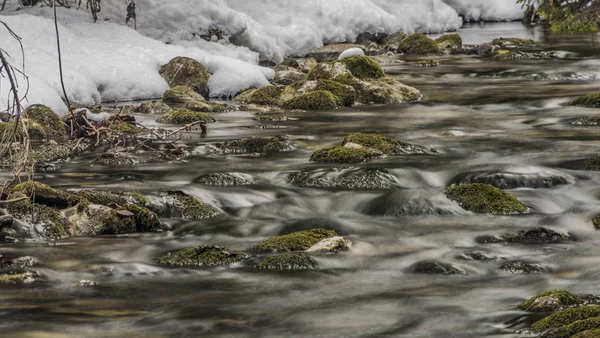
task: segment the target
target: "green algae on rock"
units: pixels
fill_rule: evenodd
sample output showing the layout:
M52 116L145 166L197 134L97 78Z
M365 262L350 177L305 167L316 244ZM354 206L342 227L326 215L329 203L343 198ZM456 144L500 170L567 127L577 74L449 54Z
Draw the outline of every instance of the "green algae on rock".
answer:
M422 154L426 152L423 148L388 137L379 134L357 133L351 133L343 139L342 146L351 143L358 144L367 148L375 149L387 155L400 154Z
M527 311L534 312L551 312L559 310L566 306L571 306L583 304L583 300L576 295L566 290L551 290L539 294L518 305L517 308Z
M369 81L361 81L357 88L357 101L364 104L392 104L414 102L419 102L422 98L422 93L415 88L405 85L394 79L390 78L382 78Z
M600 108L600 93L594 93L578 97L572 101L571 101L570 105L573 106L577 106L591 108Z
M163 102L158 102L154 101L152 102L146 102L141 104L137 109L137 111L143 114L164 114L168 113L172 111L172 108L168 105Z
M462 40L461 35L453 33L455 34L449 34L443 35L434 40L439 46L440 48L445 49L458 49L462 48Z
M68 137L65 125L57 114L45 105L36 104L30 106L25 110L25 114L28 118L29 129L32 133L31 137L34 139L48 139L56 141L65 141Z
M254 268L264 270L294 271L307 270L312 270L316 267L316 262L310 257L304 254L300 253L287 253L283 254L279 254L266 257L261 260L258 264L254 265Z
M539 332L572 324L574 322L600 316L600 306L580 306L582 307L569 308L556 312L534 323L531 328L535 332Z
M31 202L61 209L74 206L80 202L81 198L74 194L56 189L42 183L34 181L28 181L12 187L10 195L15 195L19 194L23 196L27 196L31 201Z
M593 330L589 330L581 332L571 337L574 338L596 338L600 337L600 329L591 329Z
M497 39L493 39L490 43L493 45L497 45L503 48L510 47L535 47L540 45L541 44L531 39L511 38L495 38Z
M318 80L315 85L314 90L317 91L327 91L334 95L339 106L351 106L355 103L356 97L356 90L351 86L347 85L337 82L329 80Z
M155 121L159 123L172 124L187 124L199 121L212 122L216 121L212 116L204 112L194 111L187 109L177 109L173 111L164 115Z
M439 45L433 40L423 34L418 33L407 36L399 45L398 51L407 54L414 54L418 55L433 54L439 53L440 51Z
M162 195L167 211L164 211L159 208L154 208L154 211L164 217L172 217L188 219L207 219L216 216L218 213L217 209L210 205L200 201L193 196L181 191L169 191L162 194ZM149 207L153 208L151 204Z
M438 261L428 260L420 261L414 264L408 269L410 272L422 274L452 275L466 275L466 272L461 269L457 268L450 264Z
M30 284L41 280L39 274L35 271L27 271L23 272L16 272L0 273L0 284Z
M385 76L385 72L379 63L374 59L370 57L366 56L352 56L338 61L345 65L350 72L353 76L359 79L370 79L381 78Z
M473 184L463 184L449 187L444 190L447 197L457 202L463 209L477 213L506 215L527 213L528 208L515 197L508 193L491 185L475 183Z
M209 89L208 82L211 75L204 65L194 59L186 57L176 57L161 67L159 72L162 77L166 80L170 87L183 86L189 87L204 97L209 97Z
M587 170L596 171L600 171L600 154L598 154L591 158L586 165L585 169Z
M276 106L280 104L278 99L283 90L284 87L273 85L253 90L249 96L244 103L271 106Z
M337 233L332 230L328 230L321 228L311 230L296 232L290 234L271 238L256 244L249 248L249 251L257 253L277 253L286 252L305 251L322 240L327 238L336 237Z
M364 162L372 158L382 156L383 153L373 149L362 147L339 146L331 148L325 148L317 150L311 155L310 160L315 162L336 163L359 163Z
M157 263L164 265L175 266L207 267L218 266L224 266L242 262L249 258L247 254L215 245L203 245L178 251L170 252L156 259Z
M587 319L576 321L568 325L553 329L550 329L542 333L542 337L547 338L545 337L567 338L572 337L582 332L593 330L600 330L600 317L593 317Z
M273 153L290 151L296 149L291 145L282 141L282 137L252 137L236 140L227 141L218 145L222 153L229 154L261 153Z
M305 94L302 94L284 103L283 107L287 109L310 110L327 110L334 109L338 107L338 100L335 95L328 91L322 90L318 90L316 91L312 91Z

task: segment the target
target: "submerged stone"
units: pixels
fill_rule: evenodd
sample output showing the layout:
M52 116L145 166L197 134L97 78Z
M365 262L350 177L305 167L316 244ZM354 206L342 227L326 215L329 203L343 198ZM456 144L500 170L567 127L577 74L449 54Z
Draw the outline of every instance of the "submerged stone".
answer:
M157 263L164 265L175 266L190 266L201 267L224 266L242 262L249 258L249 255L241 252L229 249L216 245L203 245L178 251L170 252L156 259Z
M224 173L211 173L200 177L195 180L195 183L212 186L231 186L250 185L255 183L251 176L246 174L238 173L232 173L226 172Z
M204 121L207 123L216 121L212 116L204 112L194 111L187 109L177 109L173 111L164 115L155 121L159 123L172 124L188 124L193 123L199 121Z
M289 253L287 254L279 254L263 258L258 264L254 265L255 268L265 270L297 271L302 270L312 270L316 267L316 263L313 259L306 255L301 253Z
M325 171L322 170L295 172L289 175L287 179L288 183L301 187L320 188L353 189L363 189L367 190L376 189L389 189L397 185L397 181L396 177L384 169L370 169L366 170L344 169L335 168Z
M576 181L574 177L557 171L545 170L539 172L529 173L494 171L483 170L473 172L461 173L451 180L451 184L456 184L454 185L477 183L488 184L500 189L532 188L536 189L541 188L550 188L559 185L574 184Z
M598 154L591 158L588 162L585 169L587 170L596 171L600 171L600 154Z
M209 97L209 89L208 82L211 75L204 65L194 59L186 57L177 57L169 61L169 63L161 67L159 74L166 80L170 87L183 86L189 87L204 97Z
M594 115L596 116L591 116L583 117L571 122L572 125L585 126L595 126L600 125L600 115Z
M284 137L252 137L236 140L227 141L218 145L218 147L222 153L229 154L261 153L274 153L291 151L295 149L293 146L283 141Z
M537 295L518 305L517 308L527 311L534 312L553 312L570 305L571 306L583 304L583 300L576 295L566 290L551 290Z
M465 184L448 187L444 192L448 198L457 202L463 209L477 213L506 215L527 213L528 208L515 197L504 191L487 184Z
M411 266L408 270L413 273L426 274L449 275L466 275L466 272L450 264L438 261L429 260L425 260L416 263Z
M135 156L127 153L121 152L108 152L101 155L93 161L95 163L100 165L111 166L117 166L132 165L140 163L140 160Z
M0 273L0 284L29 284L37 282L42 279L36 271L26 271L24 272L16 272Z
M370 148L345 146L340 146L332 148L325 148L317 150L311 155L310 160L315 162L336 163L359 163L364 162L372 158L383 156L382 152Z
M493 39L490 43L493 45L499 46L504 48L509 47L507 48L514 47L536 47L540 45L541 44L531 39L511 38L495 38L497 39Z
M249 251L259 253L277 253L286 252L305 251L321 241L328 238L336 237L337 233L332 230L328 230L320 228L310 230L297 232L271 238L256 244L249 248Z
M570 104L570 105L590 108L600 108L600 93L594 93L579 97L573 100Z
M507 262L501 265L500 269L507 272L529 274L547 272L542 266L538 264L534 264L520 261L514 261L512 262Z
M377 150L387 155L402 154L423 154L427 151L422 147L399 141L395 139L378 134L356 133L352 133L345 137L342 142L342 146L351 143L358 144L364 147Z

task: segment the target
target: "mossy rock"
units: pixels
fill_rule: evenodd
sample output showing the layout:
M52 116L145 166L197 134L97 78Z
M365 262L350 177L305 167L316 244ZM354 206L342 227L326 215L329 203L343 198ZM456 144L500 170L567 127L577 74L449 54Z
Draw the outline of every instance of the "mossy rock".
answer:
M122 209L133 213L133 216L125 219L125 224L129 223L134 231L132 232L156 232L162 230L162 224L158 215L147 208L132 203L128 203L124 205L123 204Z
M164 115L156 120L157 123L172 124L187 124L199 121L204 121L208 123L216 121L212 116L204 112L193 111L186 109L177 109L173 111Z
M397 178L386 170L377 168L364 170L359 170L343 168L335 168L326 170L320 169L313 171L300 171L291 173L287 178L287 182L298 187L339 189L356 190L379 190L390 189L398 186Z
M491 45L496 45L504 48L505 47L535 47L540 45L539 43L534 41L534 40L529 39L513 38L497 38L491 41Z
M593 317L584 320L580 320L568 325L559 328L553 329L548 330L541 335L544 337L548 337L567 338L572 337L580 333L591 330L600 330L600 317ZM599 335L595 337L600 337Z
M585 169L587 170L596 171L600 171L600 154L598 154L591 158L586 165Z
M108 152L101 155L93 161L96 164L107 166L127 166L137 164L141 161L135 156L131 154L123 152Z
M292 151L294 147L286 143L279 137L251 137L247 138L227 141L219 145L222 153L229 154L261 153L272 153Z
M0 284L30 284L41 280L39 274L35 271L27 271L23 272L16 272L0 273Z
M458 34L447 34L441 36L434 40L437 44L438 42L439 47L443 49L458 49L462 48L462 39L460 35Z
M577 106L591 108L600 108L600 93L593 93L583 96L579 97L571 101L570 105L573 106Z
M209 97L209 89L208 82L211 75L204 65L193 59L186 57L177 57L169 61L169 63L161 67L159 74L166 80L170 87L183 86L189 87L203 97Z
M137 111L143 114L164 114L168 113L172 111L172 108L168 105L163 102L145 102L140 105L137 109Z
M528 274L544 273L546 270L545 268L538 264L521 261L512 261L503 263L500 267L501 270L515 274L515 273Z
M245 174L239 173L226 173L209 173L198 178L193 182L199 184L211 186L233 186L250 185L255 183L251 176Z
M531 328L535 332L541 332L546 330L569 325L582 320L586 320L586 319L600 316L600 307L596 306L580 306L582 307L569 308L556 312L534 323Z
M399 46L398 51L407 54L414 54L418 55L435 54L440 52L440 49L438 43L423 34L412 34L404 39Z
M48 143L33 148L32 152L30 154L30 158L32 162L38 163L47 162L51 162L68 158L71 154L71 149L68 145L64 144L58 144Z
M320 149L316 151L311 155L310 160L315 162L336 163L359 163L364 162L372 158L378 157L383 155L383 153L372 149L361 147L353 147L339 146L337 147Z
M63 209L77 205L81 200L81 198L74 194L52 188L45 184L34 181L26 181L28 182L21 183L11 188L10 195L15 195L26 196L30 198L31 202L48 206L54 208Z
M215 245L204 245L185 249L180 251L170 252L165 255L160 257L156 260L158 264L173 266L208 267L217 266L224 266L242 262L249 258L247 254Z
M285 70L277 71L273 80L274 83L280 85L289 85L293 83L298 81L302 81L306 78L306 74L303 73L298 71L288 70L287 71L287 66Z
M570 306L579 305L583 303L583 300L576 295L566 290L551 290L537 295L518 305L517 308L527 311L534 312L552 312L558 310L563 307Z
M423 148L407 143L396 140L395 139L378 134L356 133L352 133L345 137L342 143L343 146L349 143L358 144L367 148L375 149L387 155L398 154L422 154L426 152Z
M334 61L336 62L320 63L311 68L307 76L308 80L312 81L321 79L332 80L336 80L337 82L337 77L348 77L355 78L351 72L348 69L345 64L340 61Z
M422 96L421 92L415 88L403 84L392 78L383 78L369 81L363 81L358 85L357 94L357 101L364 104L392 104L412 102L416 102L421 100Z
M594 330L590 330L584 331L573 336L571 337L574 338L596 338L600 337L600 329L592 329Z
M571 122L572 125L583 126L596 126L600 125L600 115L596 115L594 116L588 116L577 119Z
M457 268L450 264L438 261L430 260L423 260L425 261L420 261L412 265L409 269L410 272L415 273L423 274L446 275L466 275L466 272L461 269Z
M529 209L515 197L508 193L491 185L475 183L473 184L465 184L448 187L445 191L446 196L452 200L456 201L460 206L466 210L471 211L476 213L505 215L526 213Z
M245 103L252 104L271 106L277 106L281 103L279 97L283 91L283 87L279 86L272 85L257 89L251 92L251 94Z
M353 76L359 79L370 79L381 78L385 76L385 72L379 63L374 59L370 57L366 56L353 56L337 61L343 63Z
M287 109L312 110L329 110L338 108L338 103L340 99L330 92L323 90L318 90L303 94L292 99L284 103L283 107Z
M199 94L189 87L183 86L176 86L166 91L163 95L163 102L169 105L178 105L185 104L191 102L206 102L206 100Z
M575 240L572 236L568 234L564 234L542 227L539 227L528 230L524 230L512 235L506 235L501 238L499 242L508 243L514 243L530 245L550 244L557 243L561 243L570 240Z
M57 239L64 238L68 236L66 229L67 226L65 220L57 209L40 204L34 203L28 200L8 204L8 212L16 218L32 225L37 229L41 229L40 235L45 238L52 239ZM23 197L29 197L22 191L9 194L9 199L17 199Z
M351 106L355 103L356 97L356 90L351 86L347 85L337 82L329 80L317 80L314 90L316 91L320 91L322 90L331 92L335 96L337 100L337 105L342 106Z
M249 251L257 253L273 253L290 252L305 251L322 240L328 238L337 236L336 232L332 230L328 230L321 228L311 230L296 232L290 234L271 238L256 244L250 247Z
M592 222L594 226L596 229L600 229L600 213L598 214L593 218Z
M147 199L144 195L139 192L135 191L113 192L109 191L97 190L81 190L74 193L81 198L86 200L93 204L97 204L106 206L112 203L115 203L119 205L123 205L128 203L132 203L144 206L148 203Z
M29 120L28 125L32 139L47 139L57 141L65 141L68 137L65 125L61 120L59 116L48 107L43 105L36 104L28 107L25 111L25 115Z
M212 206L200 201L193 196L181 191L170 191L162 194L166 210L160 210L160 208L156 208L151 205L148 206L163 217L171 217L187 219L207 219L216 216L219 212Z
M289 271L312 270L316 267L316 263L313 259L306 255L301 253L289 253L285 254L279 254L263 258L258 264L254 265L255 269L268 270Z
M212 102L204 101L195 101L193 102L189 102L184 105L184 108L196 112L213 112L218 113L225 112L232 109L226 105Z

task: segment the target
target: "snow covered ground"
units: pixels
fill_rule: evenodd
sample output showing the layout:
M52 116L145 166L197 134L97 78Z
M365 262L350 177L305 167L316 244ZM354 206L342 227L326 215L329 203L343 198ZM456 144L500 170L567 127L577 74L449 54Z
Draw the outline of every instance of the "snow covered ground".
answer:
M206 65L213 74L210 84L211 96L230 95L246 87L266 85L273 74L272 70L257 66L259 59L281 61L286 55L301 55L326 43L353 41L360 32L438 32L458 29L462 23L460 15L468 19L507 20L519 18L522 10L513 0L240 0L137 0L137 32L125 25L126 4L124 0L103 0L99 23L92 24L90 14L83 9L59 9L59 17L65 72L65 80L69 98L79 103L92 104L104 101L141 99L158 97L169 87L158 74L158 68L176 56L190 56ZM38 6L17 11L17 0L11 0L6 10L0 14L0 20L5 22L21 37L25 50L25 72L29 77L30 87L27 104L43 103L62 113L67 111L62 101L57 66L57 58L51 9ZM23 62L18 44L0 26L0 47L9 53L13 64L18 65ZM207 42L199 38L210 27L219 27L227 37L219 41ZM8 94L5 79L0 78L0 107L6 107Z

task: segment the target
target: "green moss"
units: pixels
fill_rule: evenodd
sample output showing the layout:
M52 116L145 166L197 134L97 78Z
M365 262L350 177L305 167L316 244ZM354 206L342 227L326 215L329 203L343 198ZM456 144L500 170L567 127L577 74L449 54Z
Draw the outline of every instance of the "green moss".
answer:
M600 317L594 317L583 320L577 321L573 323L563 327L557 329L552 331L552 336L558 338L568 338L585 331L600 329Z
M338 99L335 95L328 91L322 90L317 90L306 93L296 97L284 103L283 107L287 109L314 110L327 110L334 109L338 107Z
M310 270L314 269L315 263L311 258L303 254L279 254L277 255L269 256L264 258L257 264L254 267L258 269L267 270L286 270L291 271L306 270Z
M389 155L392 154L404 153L406 148L407 149L413 146L407 143L401 142L392 138L387 137L377 134L356 133L352 133L345 137L342 143L342 146L348 143L355 143L363 146L369 148L375 149Z
M216 120L208 114L202 112L198 112L185 109L177 109L169 113L168 113L161 117L156 120L158 123L173 124L187 124L203 120L207 122L213 122Z
M399 51L400 51L406 54L417 54L419 55L440 53L439 45L433 40L422 34L412 34L404 39L399 46Z
M0 273L0 284L14 284L31 283L37 281L39 278L38 274L34 271L27 271L23 272L16 272Z
M529 39L513 38L496 38L491 41L492 46L493 45L498 45L502 47L508 46L527 47L531 47L538 46L539 44L533 40Z
M156 261L160 264L174 266L195 266L199 267L222 266L242 262L250 256L246 254L238 251L232 250L218 246L213 245L211 246L201 246L185 249L180 251L170 252L163 256L159 257Z
M180 211L182 218L186 218L201 219L213 217L217 214L217 210L211 206L207 204L201 202L192 196L186 195L180 199L181 204Z
M559 307L566 306L582 304L583 302L579 297L566 290L552 290L537 295L522 303L517 306L517 308L528 311L541 312L552 311ZM536 304L536 301L541 298L547 298L553 300L551 305L545 304Z
M190 102L198 101L205 102L204 98L199 94L192 89L186 86L176 86L166 91L163 95L163 101L168 104L184 104Z
M421 99L422 95L419 91L412 87L407 86L391 78L383 78L367 82L362 82L359 86L357 92L357 101L358 101L364 104L389 104L396 103L415 102Z
M77 195L89 201L90 203L95 204L103 205L105 206L109 204L114 203L121 205L126 204L127 200L122 196L108 191L90 190L84 190L77 192Z
M188 110L199 112L218 112L216 113L224 112L228 109L226 105L211 102L201 101L195 101L193 102L189 102L185 104L184 108Z
M366 161L371 158L381 156L382 154L367 148L358 148L338 146L333 148L324 148L313 152L310 158L311 161L331 163L358 163Z
M573 100L570 104L570 105L590 108L600 108L600 93L594 93L579 97Z
M141 132L141 128L140 128L133 123L125 121L117 120L112 121L114 122L109 122L110 124L109 125L110 129L117 131L118 133L125 134L132 134L136 135L140 133Z
M354 76L359 79L364 79L381 78L385 76L384 70L377 61L370 57L366 56L353 56L340 60L339 62L343 63L352 74Z
M356 89L357 89L360 84L360 80L353 76L349 73L341 73L343 74L334 75L333 80L342 84L350 86Z
M275 106L279 105L279 97L282 92L283 87L275 86L267 86L262 88L257 89L252 93L247 102L247 103L254 104L271 106Z
M125 192L121 192L118 194L123 196L128 200L132 200L137 204L142 205L146 205L148 204L148 200L145 195L137 191L123 191Z
M58 141L67 139L67 135L66 128L59 116L48 107L43 105L32 105L27 108L24 115L30 120L29 127L32 133L41 133L45 138Z
M584 11L574 13L568 9L557 8L547 10L548 21L550 25L550 30L553 32L599 32L599 27L597 17L597 10L587 9Z
M593 329L595 330L590 330L579 333L571 337L574 338L596 338L600 337L600 329Z
M67 237L68 235L65 222L59 211L53 208L40 204L32 203L28 200L24 200L16 203L12 203L8 204L8 212L16 218L24 220L33 224L40 225L44 230L43 236L50 239L57 239ZM9 195L9 199L16 199L22 197L27 197L23 191L14 192Z
M133 224L134 232L146 232L161 231L163 227L159 218L155 213L144 207L142 207L132 203L128 203L124 205L123 204L122 208L133 213L134 215L130 220Z
M353 87L329 80L318 80L314 90L318 91L323 90L331 92L335 96L337 100L337 104L341 106L351 106L354 104L356 97L356 91Z
M48 162L55 161L61 159L67 158L71 153L71 149L69 146L62 144L45 144L38 147L34 148L30 155L30 159L34 162L38 163L43 162Z
M443 48L448 48L457 49L462 47L462 39L460 35L458 34L447 34L439 37L440 38L435 39L435 42Z
M528 212L528 208L515 197L508 193L489 184L463 184L449 187L445 190L445 194L452 200L458 202L460 206L466 210L477 213L494 214L516 214Z
M332 64L330 63L320 63L311 68L307 76L308 80L330 79L334 76L333 75L331 71L332 69Z
M250 247L250 251L258 253L276 253L285 252L304 251L324 239L337 236L336 232L332 230L326 230L322 228L312 229L312 230L296 232L286 235L271 238Z
M49 207L65 208L73 206L79 203L81 199L77 195L67 192L58 190L50 187L51 186L34 181L27 181L14 186L11 190L11 194L20 194L29 197L32 201L36 203L51 206Z
M594 226L595 226L596 229L600 229L600 213L598 214L594 217L592 221Z
M600 154L598 154L591 158L588 162L585 169L587 170L600 171Z
M237 140L233 140L224 142L221 147L223 152L228 153L271 153L288 151L294 148L285 143L277 137L251 137Z
M208 97L209 93L208 81L211 75L206 68L199 62L193 59L186 57L176 57L167 64L161 67L159 73L166 80L170 87L183 86L189 87L194 91L205 97Z
M532 330L535 332L539 332L558 327L569 325L577 321L583 320L594 317L600 316L600 307L594 306L581 306L583 307L572 308L568 308L552 314L536 322L532 326Z

